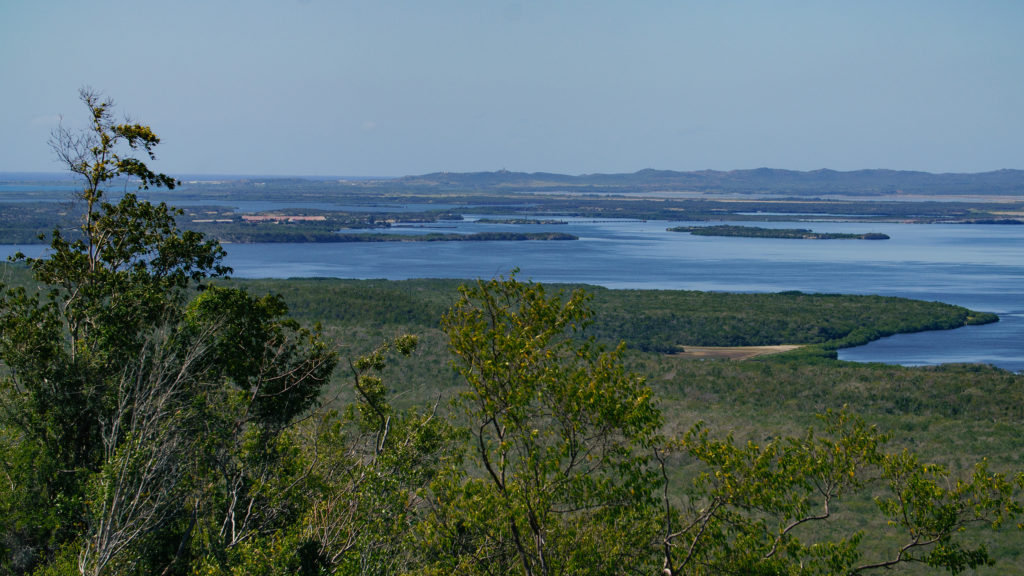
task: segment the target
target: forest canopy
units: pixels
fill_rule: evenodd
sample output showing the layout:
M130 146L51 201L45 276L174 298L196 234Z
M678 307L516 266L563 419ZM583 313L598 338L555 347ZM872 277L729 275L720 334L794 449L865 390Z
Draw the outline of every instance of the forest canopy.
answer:
M578 289L550 288L512 276L464 283L437 315L410 309L405 322L433 317L433 329L389 334L358 353L342 354L343 339L358 340L357 330L308 328L289 315L288 299L277 293L257 294L258 283L228 282L222 246L196 231L179 229L175 209L127 193L109 203L106 186L126 178L134 185L175 188L175 179L149 170L159 138L145 125L115 120L112 101L91 90L80 92L92 124L81 134L58 128L51 145L81 183L81 215L74 238L54 230L45 258L18 258L32 279L0 287L0 471L0 567L11 574L522 574L866 574L910 564L953 573L998 562L986 543L1020 527L1024 473L993 469L985 459L956 469L929 463L912 451L890 447L894 439L847 408L830 409L797 434L762 430L759 439L740 439L666 411L653 383L629 366L641 354L616 341L617 323L601 326L596 310L611 311L619 301ZM388 379L392 364L423 362L417 351L439 330L449 368L425 400L398 402L409 384ZM899 312L907 302L886 301L871 326L914 329L978 316L955 307ZM823 345L855 334L852 324L813 336ZM753 338L794 338L801 331L778 325ZM769 387L780 378L766 375L759 383ZM438 383L454 381L450 395Z

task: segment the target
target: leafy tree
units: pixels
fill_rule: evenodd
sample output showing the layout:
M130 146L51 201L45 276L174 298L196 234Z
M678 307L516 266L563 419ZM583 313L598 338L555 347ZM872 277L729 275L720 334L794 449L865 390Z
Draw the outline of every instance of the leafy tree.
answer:
M391 354L410 355L417 340L400 336L348 364L356 401L338 411L316 411L338 359L332 345L287 317L288 307L279 295L258 296L213 281L227 272L219 244L175 226L176 211L126 192L110 203L108 186L176 186L175 181L146 167L159 140L146 125L114 122L111 102L90 90L81 91L92 122L82 134L58 128L52 142L59 157L83 180L81 226L53 231L48 257L24 260L40 288L0 287L0 571L15 574L454 574L755 574L864 574L912 563L956 573L993 562L982 542L986 532L1021 516L1024 477L990 472L983 461L966 477L920 461L911 452L885 452L886 437L845 410L824 415L824 429L756 444L715 438L700 424L675 441L661 437L661 413L645 381L623 369L623 347L607 350L583 335L593 313L583 292L548 294L542 286L509 278L462 286L459 299L442 320L456 372L466 384L451 420L439 411L440 398L403 412L393 407L381 373ZM872 502L879 515L871 526L845 524L843 508ZM764 324L764 316L746 310L741 321ZM967 311L951 310L958 324ZM759 377L773 378L765 364Z
M4 561L15 572L28 568L71 540L85 521L89 480L121 445L120 419L125 416L128 374L141 367L136 362L156 328L173 324L192 282L225 272L220 246L197 235L176 229L172 210L163 204L154 206L127 192L115 205L104 201L106 185L130 178L141 187L174 185L172 178L151 172L132 152L143 151L150 159L159 140L147 126L113 121L112 102L85 88L79 93L91 116L90 128L79 134L59 127L51 142L59 158L84 181L78 197L87 206L79 229L67 236L60 230L53 231L48 258L24 259L45 291L37 292L21 288L5 290L0 298L0 358L9 370L0 390L0 417L6 432L5 456L14 472L10 485L14 501L37 504L33 508L11 509L11 530L7 532Z
M431 405L402 412L392 408L380 374L390 353L411 354L417 342L415 337L405 335L385 342L372 352L348 363L357 399L340 414L328 414L322 422L331 427L327 434L312 434L310 444L318 447L321 458L317 471L322 488L304 523L317 542L329 572L343 574L398 574L407 572L422 563L421 553L414 539L415 529L429 509L429 486L442 469L456 461L453 451L457 434L438 410L439 398Z
M59 127L51 143L70 171L82 177L83 216L78 230L53 232L48 257L25 260L43 290L5 289L0 296L0 358L6 368L0 391L0 457L7 481L2 488L0 558L5 571L24 574L36 568L60 572L73 565L80 573L183 572L195 554L220 556L256 534L277 530L301 516L303 509L292 488L301 477L289 428L314 405L336 362L334 351L316 335L285 318L287 309L280 297L255 298L240 290L210 287L193 297L203 281L226 273L221 246L197 233L177 229L174 209L142 201L128 191L115 203L107 202L107 185L175 187L174 179L153 172L132 153L141 152L151 161L159 140L148 126L114 121L111 101L86 88L79 93L90 114L90 127L80 134Z
M955 480L941 467L924 464L909 452L887 453L882 449L889 438L845 410L823 415L824 434L811 429L804 436L780 438L767 443L738 445L731 437L714 441L700 424L679 439L678 448L701 467L694 483L686 485L682 508L670 501L667 494L664 534L665 566L671 574L711 574L734 573L791 575L862 574L915 562L954 573L994 563L983 543L973 539L970 528L995 528L1024 512L1016 493L1024 480L990 472L982 461L970 477ZM881 519L875 535L890 544L864 550L865 526L842 525L837 514L846 502L874 498ZM844 536L830 538L825 535L853 529ZM668 458L658 454L664 470Z
M660 414L643 382L623 371L618 351L605 352L578 334L590 317L584 294L546 296L543 287L511 278L461 288L461 297L443 320L458 371L469 385L461 397L474 465L441 477L434 487L438 504L425 536L435 555L430 573L533 574L605 574L652 573L659 565L664 574L762 574L785 575L865 574L912 562L955 573L993 563L984 545L983 533L1019 516L1024 509L1018 497L1024 478L989 472L982 462L969 477L954 478L943 468L922 463L910 453L888 453L883 449L889 438L846 410L824 414L824 430L772 440L763 445L736 443L731 436L716 441L701 424L676 441L659 437ZM873 499L878 512L874 538L866 548L866 526L843 523L843 507Z
M439 494L450 506L438 512L434 545L455 552L439 565L447 572L492 574L511 573L538 575L589 573L621 573L642 568L650 556L638 512L646 507L657 480L645 451L655 440L661 420L650 390L640 377L624 372L619 357L621 349L606 351L577 334L590 318L584 293L548 296L541 285L520 282L513 277L461 288L461 297L443 320L457 368L469 387L460 398L470 439L470 452L481 473L462 478L457 473L438 485Z
M380 374L391 354L411 355L417 340L410 336L401 336L385 342L370 353L350 361L349 366L357 400L340 411L328 411L305 420L294 429L294 473L283 482L294 494L283 500L301 503L302 514L272 530L261 530L220 554L207 553L195 559L193 571L205 574L341 574L351 575L403 574L422 564L422 553L414 540L415 528L428 508L428 486L441 468L451 463L454 434L450 426L437 412L437 402L428 410L397 411L392 407Z

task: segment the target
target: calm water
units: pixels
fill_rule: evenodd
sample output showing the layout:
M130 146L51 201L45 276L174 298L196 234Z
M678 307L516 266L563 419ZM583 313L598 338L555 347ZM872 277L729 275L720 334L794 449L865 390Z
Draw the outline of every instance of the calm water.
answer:
M1024 226L942 225L844 223L759 223L763 227L806 228L828 232L884 232L892 238L885 241L830 240L826 241L703 237L667 232L666 227L690 224L685 222L595 222L584 219L568 219L568 225L500 225L475 223L471 221L444 223L437 228L407 228L402 233L500 231L557 231L579 235L579 241L290 244L227 245L228 262L238 277L325 277L402 279L424 277L469 278L505 275L518 266L521 278L544 282L588 283L616 288L770 292L793 290L809 292L891 295L941 301L999 314L1003 321L991 325L892 337L858 348L840 351L840 359L922 365L950 362L988 362L1013 371L1024 371ZM18 247L3 246L11 253Z

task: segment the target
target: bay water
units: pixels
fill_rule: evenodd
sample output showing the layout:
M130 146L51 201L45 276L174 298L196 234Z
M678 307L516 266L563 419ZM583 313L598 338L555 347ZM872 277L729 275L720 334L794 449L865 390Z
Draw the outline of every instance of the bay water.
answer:
M1016 372L1024 369L1024 226L842 222L765 222L753 224L761 227L810 228L817 232L863 233L878 232L891 236L889 240L799 240L698 236L666 230L670 227L714 223L565 218L566 224L485 224L470 216L462 221L443 222L433 226L390 229L389 233L421 234L431 232L564 232L580 237L575 241L547 241L227 244L228 262L236 277L257 278L323 277L404 279L413 278L488 278L507 275L517 268L519 278L548 283L582 283L622 289L670 289L739 292L774 292L794 290L818 293L874 294L940 301L998 314L1002 320L996 324L889 337L861 347L839 351L841 360L927 366L947 362L983 362ZM1 255L21 250L29 254L42 254L43 246L0 246Z

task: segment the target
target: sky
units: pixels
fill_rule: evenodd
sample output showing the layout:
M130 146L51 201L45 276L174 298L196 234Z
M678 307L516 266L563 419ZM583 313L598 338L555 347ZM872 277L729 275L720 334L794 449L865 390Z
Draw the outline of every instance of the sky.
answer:
M120 113L152 127L162 139L153 168L169 174L383 176L500 170L573 174L631 172L646 168L681 170L769 168L849 170L879 168L936 172L978 172L1024 166L1024 1L883 1L489 0L0 0L0 172L61 171L46 141L61 117L65 127L85 127L85 107L77 100L79 87L89 86L115 99Z

